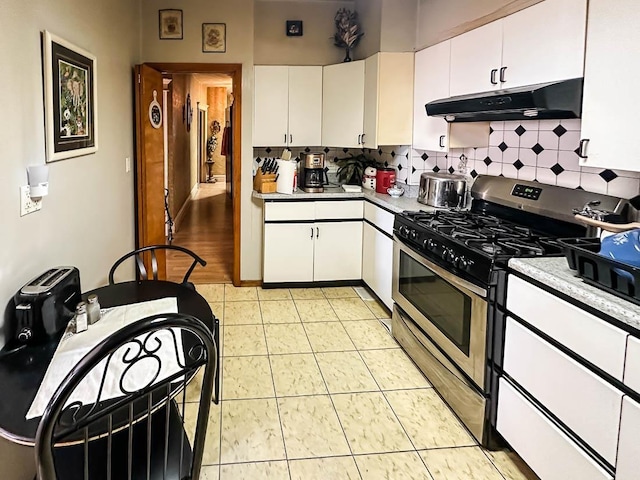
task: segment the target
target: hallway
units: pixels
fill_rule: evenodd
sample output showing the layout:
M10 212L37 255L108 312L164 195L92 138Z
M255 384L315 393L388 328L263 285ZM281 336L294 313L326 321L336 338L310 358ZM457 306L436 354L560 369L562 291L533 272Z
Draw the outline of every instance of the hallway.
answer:
M196 266L189 280L195 283L228 283L232 282L233 262L233 219L232 202L226 193L223 180L216 183L201 183L199 191L187 211L178 231L174 235L173 245L181 246L189 249L204 259L207 263L206 267ZM169 280L176 281L181 281L191 262L189 257L183 254L170 252L167 256L167 275Z

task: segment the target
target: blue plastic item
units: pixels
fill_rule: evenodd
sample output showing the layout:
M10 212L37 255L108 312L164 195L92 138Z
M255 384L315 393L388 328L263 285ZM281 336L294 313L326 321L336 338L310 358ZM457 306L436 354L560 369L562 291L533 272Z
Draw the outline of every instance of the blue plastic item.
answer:
M640 228L612 235L602 239L601 244L600 255L610 258L622 263L636 267L640 267ZM616 273L631 280L633 279L630 273L619 269L615 269Z

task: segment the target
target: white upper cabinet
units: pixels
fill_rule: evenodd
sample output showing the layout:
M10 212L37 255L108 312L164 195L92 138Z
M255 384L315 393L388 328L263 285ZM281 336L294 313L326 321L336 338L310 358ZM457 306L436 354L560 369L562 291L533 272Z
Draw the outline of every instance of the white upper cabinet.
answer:
M640 107L640 91L637 86L637 80L640 70L638 59L640 55L640 30L637 25L640 20L640 3L636 0L590 0L589 7L585 65L585 79L583 97L582 128L582 154L581 165L585 166L640 171L640 163L632 153L635 149L637 112Z
M253 146L313 146L321 144L322 94L322 66L255 66Z
M449 128L447 123L443 118L427 116L425 106L428 102L439 99L449 97L450 93L449 84L449 70L451 47L451 42L448 40L434 46L416 52L415 57L414 77L413 138L413 147L418 149L434 151L448 151L448 134Z
M289 66L255 66L254 109L253 140L253 146L286 146L288 141L288 88Z
M364 136L360 139L365 148L376 148L380 145L411 145L412 129L413 85L414 53L378 53L368 58L365 62Z
M583 77L587 5L586 0L546 0L540 3L518 12L503 19L503 41L501 69L498 73L498 78L501 82L501 88L510 88L572 78Z
M322 66L291 66L289 70L289 99L288 118L289 146L320 146L322 139L321 133L322 125Z
M450 91L450 95L454 96L495 90L498 86L498 75L501 64L502 50L502 21L495 21L451 39Z
M583 66L587 0L546 0L540 3L451 39L451 96L469 94L579 77L583 76Z
M364 108L365 60L331 65L323 67L323 98L322 121L322 146L356 148L361 147L361 142L363 131Z

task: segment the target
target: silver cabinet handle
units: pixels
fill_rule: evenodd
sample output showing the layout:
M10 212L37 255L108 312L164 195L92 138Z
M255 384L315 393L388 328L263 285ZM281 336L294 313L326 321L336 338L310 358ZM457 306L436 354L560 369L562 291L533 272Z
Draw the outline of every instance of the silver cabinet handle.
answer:
M578 156L583 159L585 159L588 157L587 152L587 147L590 140L591 139L581 139L579 145L578 152Z
M362 135L358 135L358 142L357 142L359 146L361 143L361 139Z
M289 134L290 142L288 143L292 144L293 142L293 138L291 133L290 136Z
M365 139L364 141L366 134L363 133L361 136L362 141L362 145L366 144L365 143Z
M311 227L310 231L311 229L311 234L310 238L313 239L313 227Z
M444 148L445 147L444 143L445 137L445 135L441 135L439 139L439 144L440 148Z
M316 238L319 238L319 227L316 227Z
M286 145L287 141L287 135L285 132L284 137L284 142Z
M507 67L501 67L500 70L500 76L499 78L501 83L505 83L506 82L506 78L505 74Z
M498 69L492 69L490 75L490 81L492 85L497 85L498 82L496 80L496 75L498 71Z

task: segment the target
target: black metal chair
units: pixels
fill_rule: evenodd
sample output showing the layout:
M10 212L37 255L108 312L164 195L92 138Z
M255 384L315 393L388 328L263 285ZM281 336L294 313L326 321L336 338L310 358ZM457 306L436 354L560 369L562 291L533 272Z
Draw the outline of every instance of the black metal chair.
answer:
M160 480L199 480L218 359L214 338L205 324L191 316L179 314L162 314L146 318L122 328L93 348L70 372L54 394L43 415L36 434L35 456L38 480ZM69 400L88 376L99 386L94 403L88 404ZM189 403L195 393L190 389L186 395L186 385L201 368L204 374L201 381L192 382L200 387L198 402ZM118 395L104 394L108 381L118 386ZM148 377L142 381L137 377L138 384L132 383L132 372L137 369Z
M111 268L109 274L109 284L113 285L115 272L119 265L129 258L135 255L135 260L139 275L142 280L148 280L148 273L144 263L144 257L146 252L150 253L153 280L158 280L158 262L156 254L156 250L170 250L182 252L192 257L193 261L183 278L182 283L194 289L193 284L189 282L189 277L198 263L202 266L206 266L206 261L190 250L183 247L171 245L154 245L140 248L126 254L116 261Z

